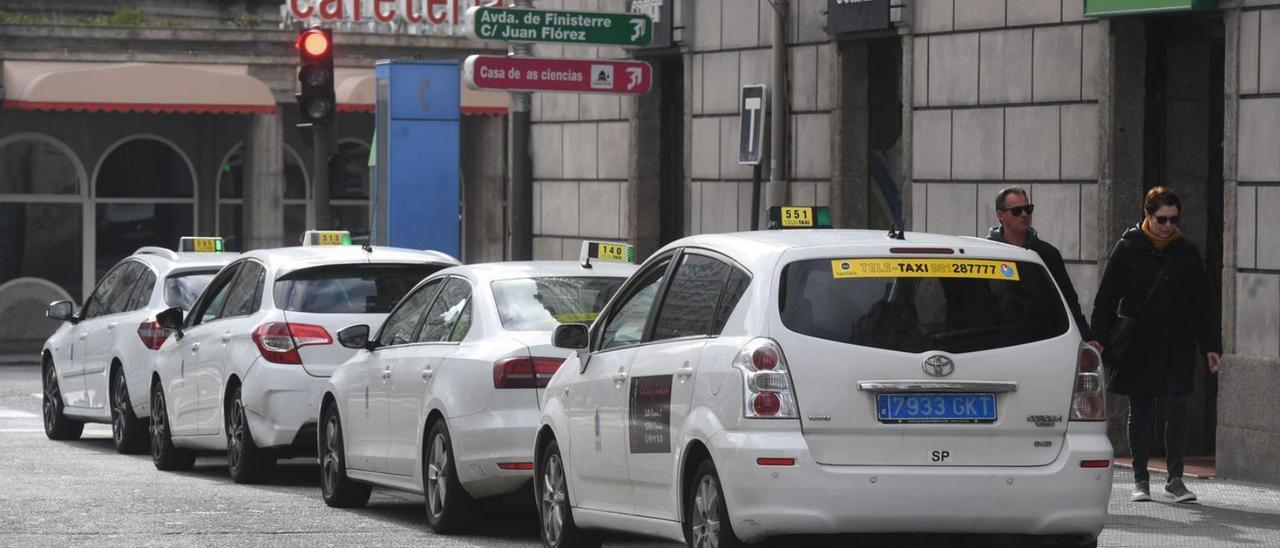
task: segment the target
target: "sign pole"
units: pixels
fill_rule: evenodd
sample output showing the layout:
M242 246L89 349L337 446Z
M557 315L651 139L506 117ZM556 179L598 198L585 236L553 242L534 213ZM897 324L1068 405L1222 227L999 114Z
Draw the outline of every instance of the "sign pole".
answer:
M529 143L531 130L531 110L532 94L528 92L511 92L510 96L511 110L511 183L508 203L510 223L510 259L515 260L533 260L532 240L533 236L533 192L532 161ZM509 48L510 56L529 57L534 55L532 45L528 43L512 43ZM514 8L533 8L533 0L514 0Z
M330 180L329 163L332 155L334 135L332 123L326 122L317 122L312 124L311 129L313 144L313 161L312 174L314 208L313 215L314 229L323 230L331 228L330 209Z

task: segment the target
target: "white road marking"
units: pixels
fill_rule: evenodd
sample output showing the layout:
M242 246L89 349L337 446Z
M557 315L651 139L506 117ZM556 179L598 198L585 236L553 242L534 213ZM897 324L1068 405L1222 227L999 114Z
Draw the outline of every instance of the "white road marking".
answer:
M9 419L32 418L36 418L39 416L32 413L10 409L0 408L0 419Z
M42 393L31 393L30 396L37 399L43 399L43 397Z

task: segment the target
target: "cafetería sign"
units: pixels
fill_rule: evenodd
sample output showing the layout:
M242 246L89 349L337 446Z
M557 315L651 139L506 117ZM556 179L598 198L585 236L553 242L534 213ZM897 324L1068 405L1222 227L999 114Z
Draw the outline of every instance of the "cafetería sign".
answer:
M483 5L503 6L504 0L480 0L286 0L281 7L282 28L321 25L345 32L447 36L463 37L469 33L464 14L468 8Z

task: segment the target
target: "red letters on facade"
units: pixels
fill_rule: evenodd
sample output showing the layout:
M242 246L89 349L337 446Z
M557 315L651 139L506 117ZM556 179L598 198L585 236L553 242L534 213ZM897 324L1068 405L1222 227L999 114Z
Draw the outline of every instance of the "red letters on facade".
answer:
M373 15L380 22L389 23L399 17L411 24L419 24L425 20L438 25L451 21L455 26L463 21L465 10L472 6L486 4L488 0L322 0L312 2L301 0L289 0L288 5L294 17L301 20L306 20L317 14L322 20L331 21L351 20L357 22L361 21L363 16L362 2L372 6ZM500 7L505 4L504 0L499 0L493 4ZM350 14L346 11L350 1Z

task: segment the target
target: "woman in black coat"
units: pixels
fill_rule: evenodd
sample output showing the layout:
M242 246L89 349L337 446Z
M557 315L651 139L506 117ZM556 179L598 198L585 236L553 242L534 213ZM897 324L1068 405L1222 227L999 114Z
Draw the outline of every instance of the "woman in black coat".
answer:
M1135 477L1134 501L1150 501L1148 462L1155 399L1164 398L1166 403L1166 441L1169 479L1164 489L1179 503L1196 499L1182 482L1183 462L1187 424L1188 399L1193 390L1193 377L1197 348L1207 355L1210 370L1215 373L1221 368L1221 339L1217 320L1219 311L1197 248L1183 237L1177 227L1182 207L1177 194L1163 187L1153 187L1146 195L1143 221L1125 232L1112 252L1095 299L1092 320L1092 345L1099 348L1112 341L1119 314L1134 319L1134 328L1124 356L1107 355L1107 366L1117 371L1109 390L1129 396L1130 415L1128 431Z

